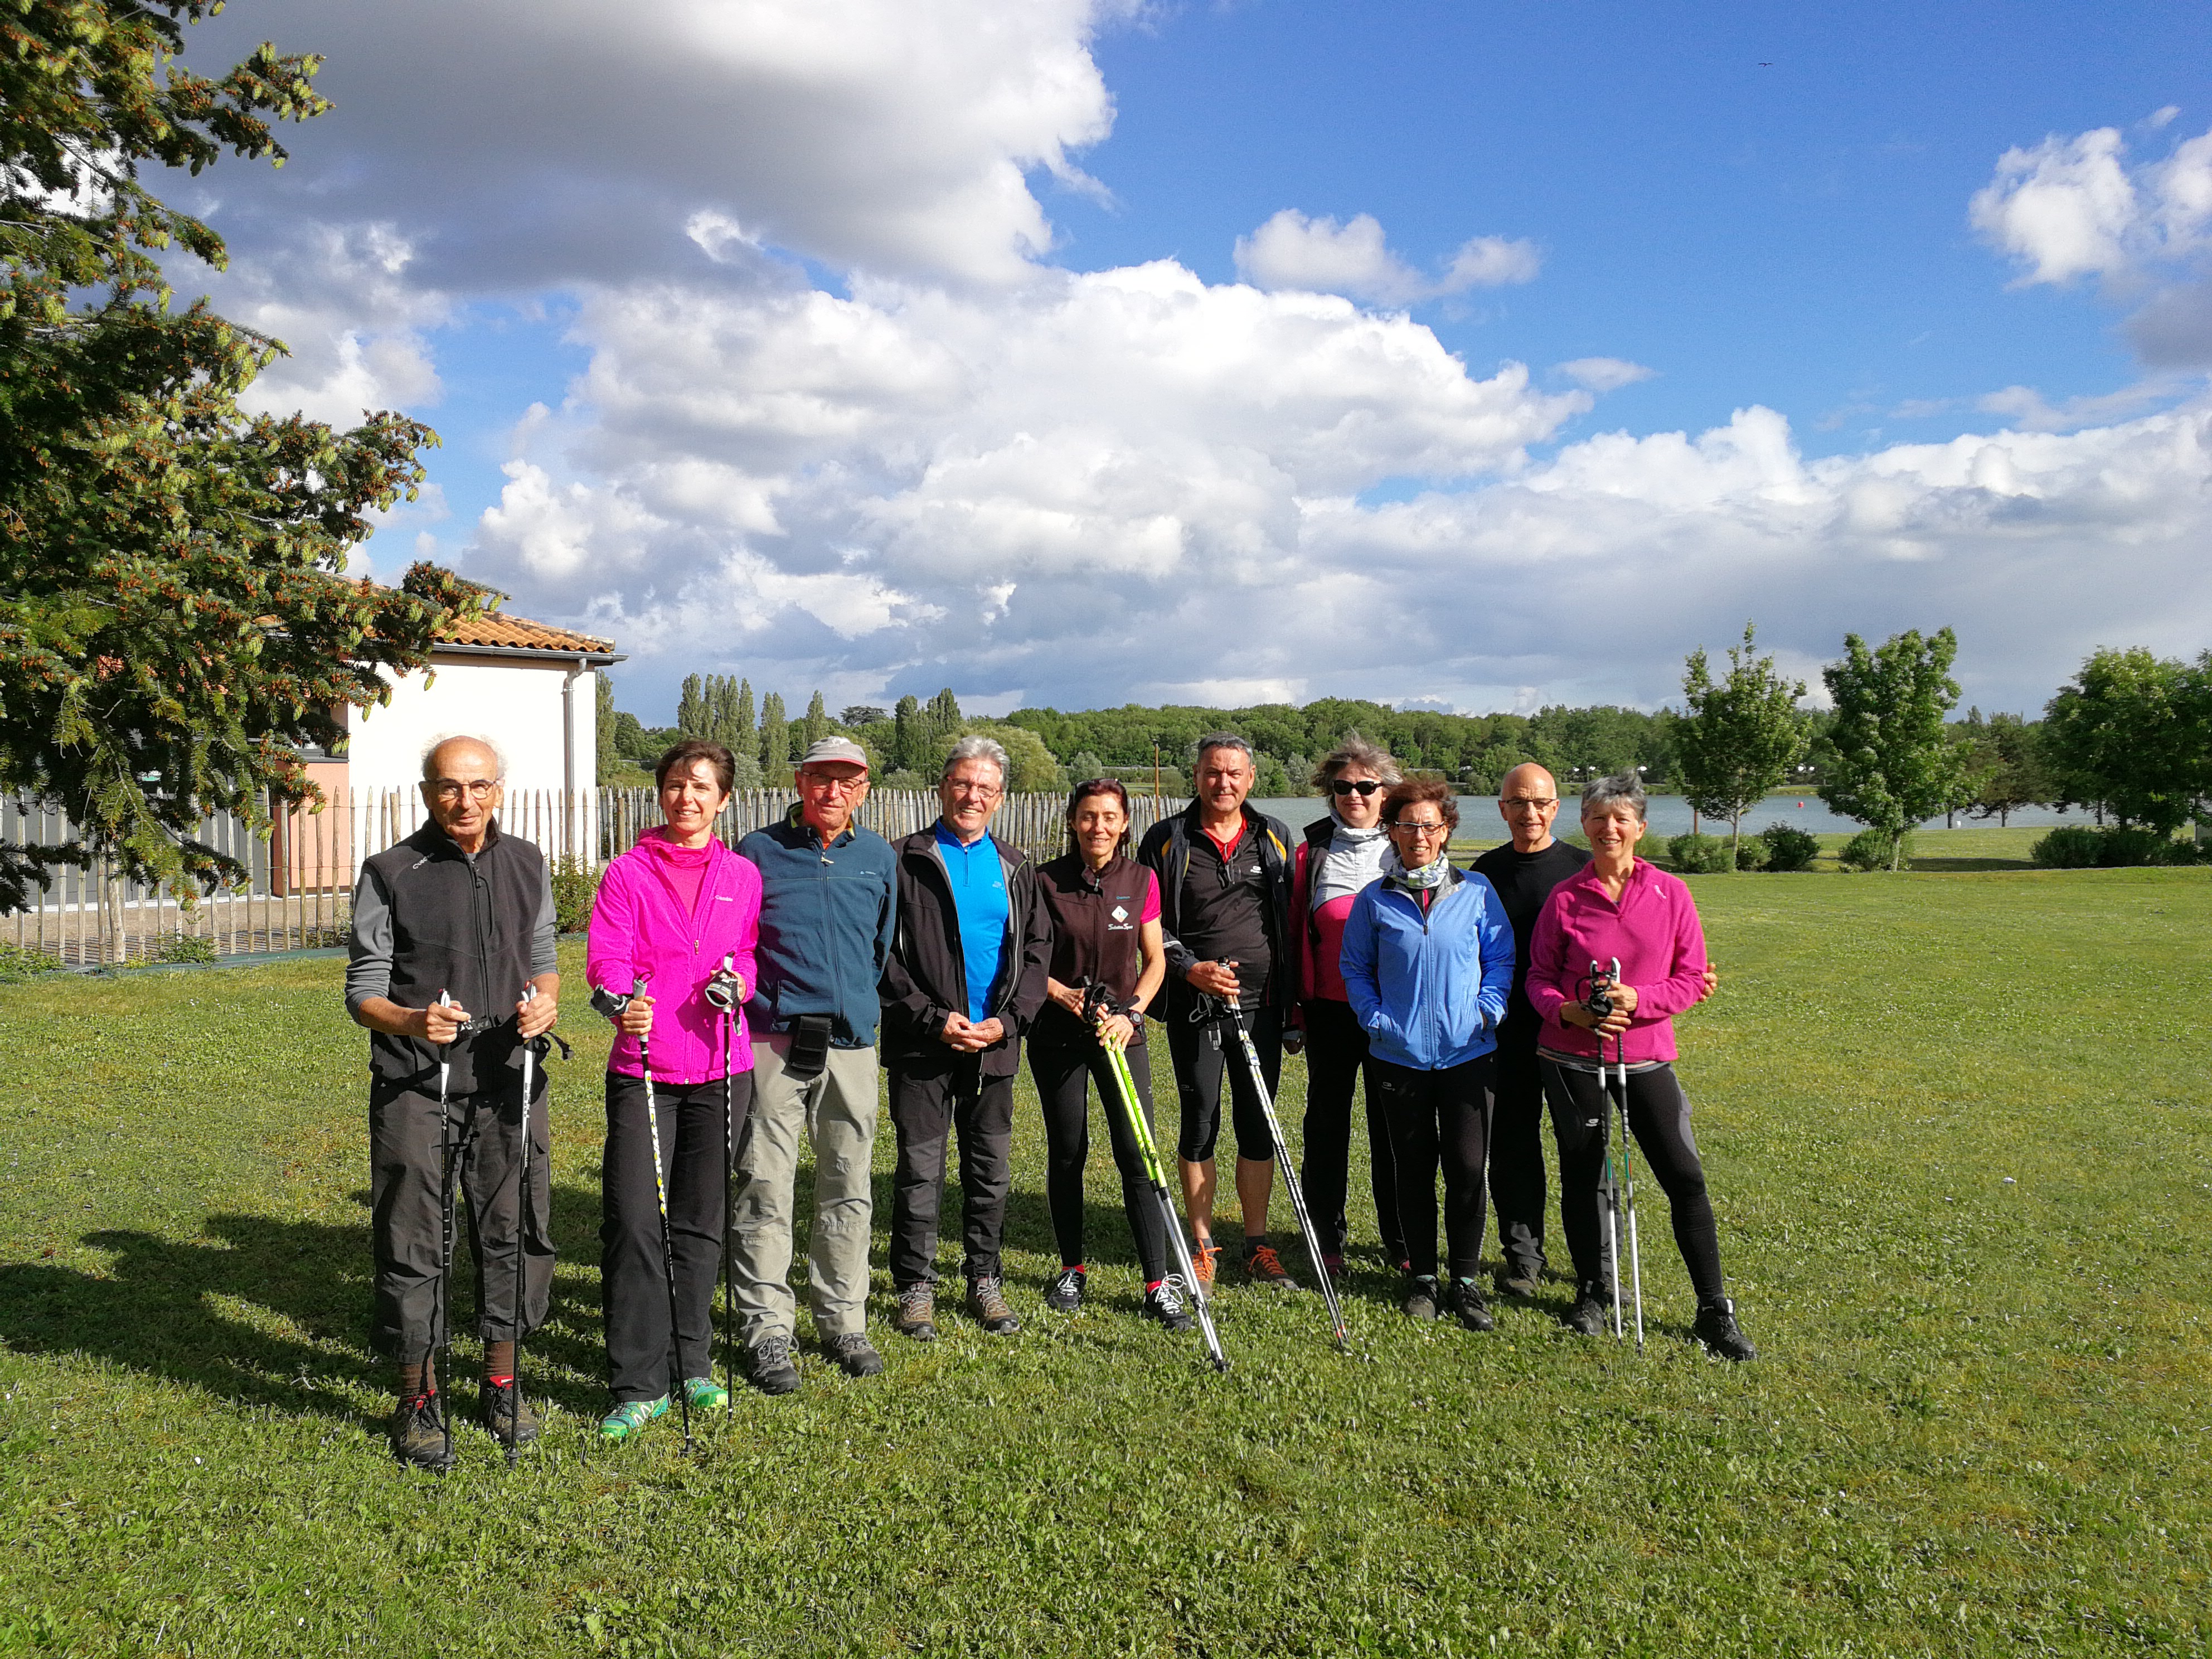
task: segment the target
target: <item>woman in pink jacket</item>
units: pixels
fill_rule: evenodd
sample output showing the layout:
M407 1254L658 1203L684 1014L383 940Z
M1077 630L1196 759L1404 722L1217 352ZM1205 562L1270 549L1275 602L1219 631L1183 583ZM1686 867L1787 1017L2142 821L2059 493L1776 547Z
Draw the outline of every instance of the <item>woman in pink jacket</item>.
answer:
M1733 1361L1755 1358L1724 1291L1714 1214L1691 1128L1689 1103L1673 1072L1676 1051L1671 1019L1706 994L1706 955L1702 930L1686 884L1634 855L1646 829L1644 793L1633 774L1595 780L1583 791L1582 825L1592 854L1590 863L1555 886L1540 914L1531 940L1527 996L1543 1023L1537 1051L1559 1148L1562 1217L1579 1284L1569 1327L1591 1336L1602 1331L1613 1295L1602 1240L1606 1224L1601 1188L1610 1113L1600 1083L1599 1058L1626 1060L1629 1124L1649 1168L1669 1200L1674 1236L1698 1297L1694 1334L1713 1352ZM1608 971L1616 957L1620 967L1609 1013L1598 1015L1588 1001L1592 963Z
M669 1408L671 1378L679 1379L693 1409L720 1407L728 1395L711 1376L711 1312L726 1219L725 1136L736 1146L750 1103L752 1053L741 1003L753 988L762 887L757 868L714 838L714 822L732 790L733 758L721 744L688 738L667 750L655 769L664 822L605 868L590 921L586 977L592 992L625 997L641 978L647 986L613 1017L617 1030L606 1077L607 1129L603 1164L602 1296L612 1405L599 1427L605 1439L627 1440ZM672 1334L643 1060L649 1054L675 1272L678 1330ZM734 975L732 1012L726 1015L706 994L717 974Z

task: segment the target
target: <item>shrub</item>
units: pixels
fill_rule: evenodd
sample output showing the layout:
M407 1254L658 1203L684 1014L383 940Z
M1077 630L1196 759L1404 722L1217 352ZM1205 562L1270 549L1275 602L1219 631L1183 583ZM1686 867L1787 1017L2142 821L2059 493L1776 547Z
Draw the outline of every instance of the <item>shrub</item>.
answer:
M1740 871L1758 871L1766 866L1768 860L1768 848L1757 836L1740 839L1735 850L1735 868Z
M574 854L563 856L555 862L550 878L556 911L556 930L563 934L582 932L590 920L599 878L599 871L586 867Z
M1730 867L1728 846L1717 837L1702 834L1685 834L1671 837L1667 845L1668 859L1675 870L1682 874L1723 872Z
M182 933L163 935L154 960L162 963L210 963L217 961L217 953L213 941L209 939Z
M1765 869L1775 872L1807 870L1820 850L1816 836L1781 821L1771 823L1759 832L1759 838L1766 849Z
M2031 849L2031 858L2039 866L2055 869L2109 868L2165 864L2191 864L2200 861L2199 849L2191 843L2176 842L2155 830L2136 827L2098 829L2084 824L2056 828L2036 842Z
M1845 868L1863 872L1887 872L1892 869L1893 851L1899 868L1910 865L1912 842L1910 834L1899 838L1902 844L1893 849L1890 838L1881 831L1870 826L1852 837L1838 856Z
M2056 828L2039 839L2031 848L2031 860L2039 866L2055 869L2093 868L2098 865L2101 850L2100 832L2088 826L2075 825Z
M65 966L58 957L33 950L0 941L0 983L19 983L49 974L63 971Z

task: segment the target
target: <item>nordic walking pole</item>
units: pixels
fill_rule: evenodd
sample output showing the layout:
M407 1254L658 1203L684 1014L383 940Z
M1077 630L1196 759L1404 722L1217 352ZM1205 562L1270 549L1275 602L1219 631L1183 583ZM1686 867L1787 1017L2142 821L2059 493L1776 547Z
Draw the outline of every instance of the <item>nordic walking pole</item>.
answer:
M525 1039L522 1044L521 1108L520 1122L521 1141L517 1178L518 1193L514 1278L510 1322L511 1341L514 1351L513 1386L514 1399L505 1454L507 1467L513 1469L518 1459L521 1396L520 1378L520 1348L530 1191L531 1103L534 1081L535 1040ZM534 983L526 983L521 1000L526 1006L538 995Z
M445 1386L449 1381L450 1358L448 1306L453 1238L453 1152L448 1109L451 1042L440 1045L439 1095L441 1217L440 1267L433 1345L434 1372L443 1443L443 1471L453 1459L450 1402ZM441 1009L452 1006L449 992L441 988L437 1003Z
M1625 1055L1625 1030L1615 1038L1619 1116L1621 1136L1621 1170L1625 1188L1625 1204L1634 1301L1636 1343L1639 1354L1644 1347L1644 1322L1640 1278L1640 1258L1632 1162L1632 1140L1628 1115L1628 1085ZM1617 957L1612 963L1612 981L1618 985L1620 969ZM1601 1074L1602 1079L1602 1045L1601 1042Z
M1160 1209L1178 1273L1190 1291L1194 1309L1213 1365L1218 1371L1226 1372L1230 1367L1212 1319L1208 1293L1198 1277L1151 1130L1142 1109L1123 1048L1103 1044L1121 1109L1142 1158L1147 1178ZM1103 986L1093 985L1085 994L1085 1023L1095 1030L1097 1014L1108 1007Z
M1603 1054L1604 1037L1598 1034L1599 1053L1598 1079L1601 1096L1600 1128L1604 1155L1603 1167L1607 1205L1607 1267L1613 1291L1613 1328L1617 1340L1623 1335L1621 1285L1620 1273L1620 1193L1614 1170L1611 1135L1613 1111L1610 1088ZM1613 1012L1612 986L1619 969L1616 958L1612 976L1593 958L1585 981L1585 1005L1601 1021Z
M723 1175L724 1218L722 1231L722 1267L725 1291L724 1349L726 1376L726 1417L734 1419L736 1324L732 1202L734 1179L733 1059L738 1005L744 1000L744 982L735 970L733 954L726 954L720 969L709 977L702 993L707 1001L720 1012L724 1046L725 1079L725 1122Z
M694 1450L688 1395L683 1385L678 1328L679 1310L667 1197L667 1183L661 1160L661 1146L647 1036L639 1038L641 1065L645 1087L670 1319L670 1363L671 1392L678 1396L684 1439L683 1452L689 1456ZM644 995L649 981L641 975L635 979L630 998Z
M1271 1094L1266 1084L1258 1052L1239 1009L1234 1003L1223 1002L1221 1016L1236 1028L1249 1076L1271 1137L1285 1190L1319 1280L1335 1345L1341 1351L1349 1352L1349 1339L1339 1298L1326 1262L1320 1237L1310 1213Z

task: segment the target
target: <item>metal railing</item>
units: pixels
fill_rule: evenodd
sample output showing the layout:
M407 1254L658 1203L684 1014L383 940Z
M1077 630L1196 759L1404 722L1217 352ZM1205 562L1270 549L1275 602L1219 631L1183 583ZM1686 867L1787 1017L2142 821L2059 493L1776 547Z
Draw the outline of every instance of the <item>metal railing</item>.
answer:
M325 804L276 811L264 836L229 814L211 815L201 826L198 839L240 860L250 873L241 887L198 896L188 906L170 894L125 881L111 859L55 869L23 911L0 918L0 940L83 967L282 951L343 945L349 921L351 893L363 860L413 833L428 819L419 793L412 788L331 792ZM498 817L502 831L532 841L552 860L594 866L632 847L642 832L662 821L654 793L650 789L510 790ZM994 831L1042 861L1063 851L1065 797L1056 793L1009 795L993 820ZM872 791L859 815L862 824L890 839L913 833L934 821L940 805L933 792ZM0 799L0 842L15 846L68 843L77 836L68 817L51 807ZM797 798L793 791L770 789L734 795L716 824L727 843L788 813ZM1132 795L1134 834L1188 802Z

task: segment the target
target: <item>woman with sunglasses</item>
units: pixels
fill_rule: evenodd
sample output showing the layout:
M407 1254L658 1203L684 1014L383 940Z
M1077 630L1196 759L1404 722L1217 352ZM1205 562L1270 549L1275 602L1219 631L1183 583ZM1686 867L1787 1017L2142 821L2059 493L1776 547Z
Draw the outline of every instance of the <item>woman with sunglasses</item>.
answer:
M1370 1087L1389 1123L1395 1164L1397 1212L1409 1258L1403 1312L1415 1319L1435 1319L1448 1308L1469 1330L1489 1331L1493 1323L1477 1278L1483 1224L1485 1161L1493 1087L1493 1054L1513 976L1515 942L1497 895L1486 877L1453 869L1446 854L1458 817L1456 800L1443 781L1419 779L1399 783L1386 796L1382 813L1393 843L1380 879L1359 894L1345 926L1340 966L1350 1003L1370 1041ZM1435 1176L1440 1159L1443 1173L1448 1287L1439 1279Z
M1370 1056L1368 1036L1351 1007L1340 966L1344 928L1358 895L1382 875L1390 839L1382 823L1384 792L1402 777L1395 759L1381 747L1351 733L1318 765L1311 781L1329 798L1329 813L1309 824L1293 856L1291 915L1297 932L1298 1030L1286 1036L1286 1047L1304 1046L1309 1069L1301 1185L1332 1276L1341 1273L1347 1238L1346 1196L1353 1093ZM1407 1258L1397 1216L1389 1129L1369 1079L1364 1109L1370 1151L1370 1181L1384 1260L1403 1273Z

